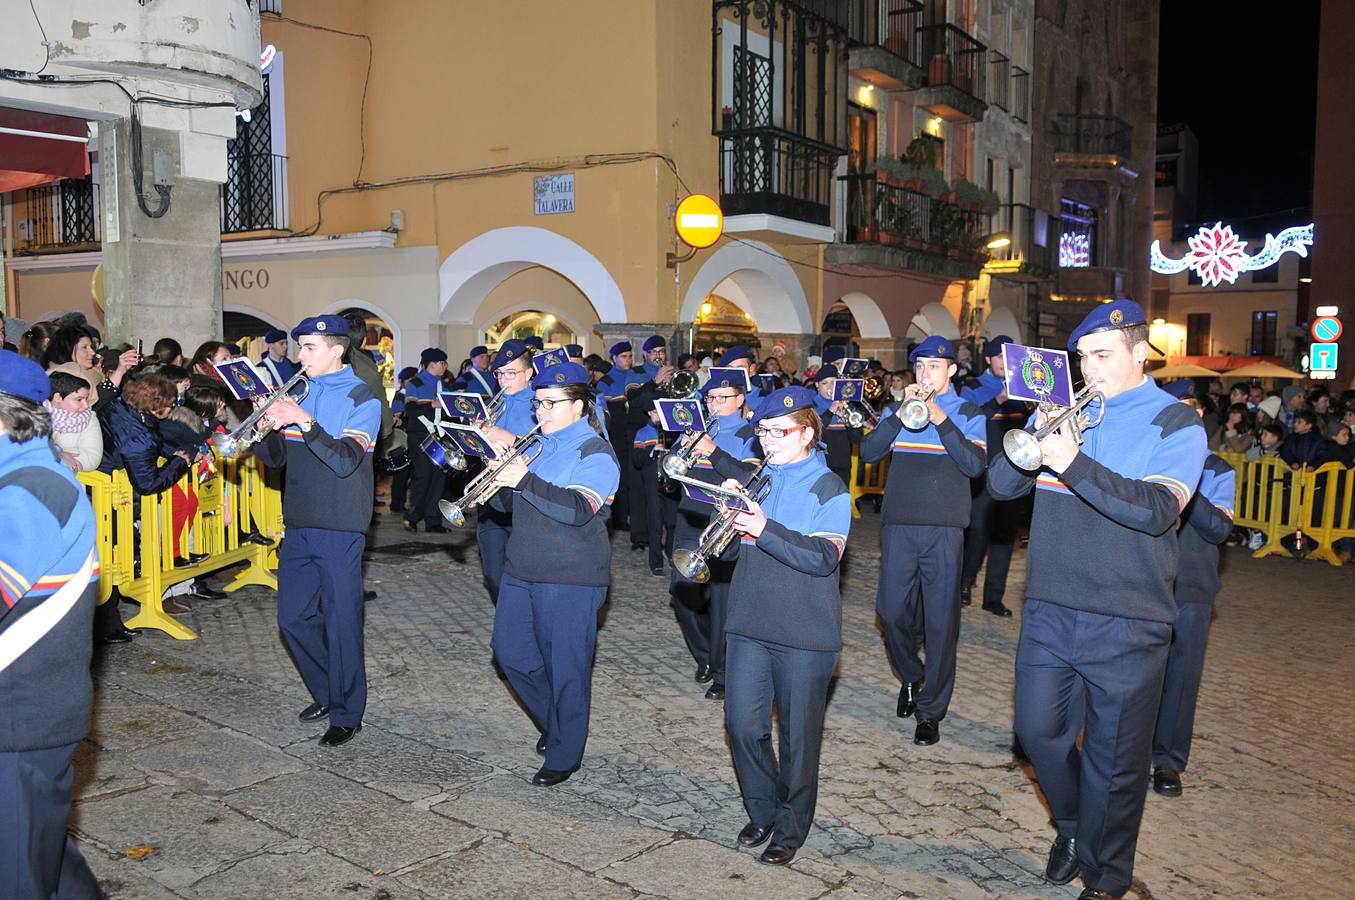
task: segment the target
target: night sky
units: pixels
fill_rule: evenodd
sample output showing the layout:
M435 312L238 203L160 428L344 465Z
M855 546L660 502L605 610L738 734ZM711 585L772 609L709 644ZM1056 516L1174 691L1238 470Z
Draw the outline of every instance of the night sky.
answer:
M1158 114L1160 124L1183 122L1192 128L1200 144L1199 219L1227 221L1297 207L1310 208L1316 101L1316 74L1320 0L1288 0L1276 5L1260 5L1162 0Z

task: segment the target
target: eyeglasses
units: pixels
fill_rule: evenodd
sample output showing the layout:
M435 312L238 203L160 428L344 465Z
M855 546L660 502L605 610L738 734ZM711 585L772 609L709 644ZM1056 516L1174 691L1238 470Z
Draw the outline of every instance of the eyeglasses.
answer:
M769 436L779 439L808 427L804 425L798 425L787 428L782 428L755 426L753 430L755 435L759 437Z
M709 400L720 402L724 402L737 399L740 395L738 394L721 394L709 393L707 396Z
M507 378L513 378L531 371L524 368L512 369L504 367L497 369L494 373L495 377L500 379Z
M549 411L553 409L557 404L563 404L573 402L568 398L545 398L543 399L532 399L530 402L533 410L544 408Z

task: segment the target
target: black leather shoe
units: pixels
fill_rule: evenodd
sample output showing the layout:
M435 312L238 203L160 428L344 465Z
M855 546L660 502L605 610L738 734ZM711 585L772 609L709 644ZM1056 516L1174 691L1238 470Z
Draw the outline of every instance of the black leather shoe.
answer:
M940 738L938 720L927 719L917 721L913 743L917 745L933 745L939 742Z
M554 786L566 780L572 775L575 770L555 770L543 766L532 778L532 784L539 786Z
M377 599L378 595L375 590L363 590L363 598L364 602L371 602Z
M175 568L186 567L195 565L209 558L209 554L189 553L187 557L175 557L174 562Z
M698 665L694 678L697 683L706 683L711 681L713 677L713 673L709 665Z
M712 683L705 693L705 699L723 701L725 697L725 685L718 683Z
M1013 614L1004 604L1000 602L993 604L986 603L982 605L983 610L1001 618L1011 618Z
M263 546L273 546L274 540L266 536L256 530L253 530L244 536L243 540Z
M1073 880L1080 872L1080 863L1076 854L1075 839L1065 837L1061 835L1056 838L1051 847L1045 872L1045 878L1052 883L1060 885L1066 884Z
M1156 766L1153 773L1153 780L1152 784L1154 792L1164 796L1173 797L1181 796L1183 790L1179 774L1173 770Z
M541 734L535 746L536 753L544 757L546 749L547 739L547 735Z
M327 717L329 713L329 706L313 702L298 714L299 721L304 722L313 722Z
M741 846L749 848L758 846L765 842L771 834L774 827L770 824L760 827L750 821L740 832L737 837L737 841Z
M666 576L665 570L661 567L651 567L650 571L652 576L661 578Z
M916 699L921 689L923 681L916 682L905 682L901 685L896 708L896 717L905 718L912 716L916 709Z
M773 843L763 851L759 858L759 863L778 866L786 865L794 859L798 848L789 848Z
M195 585L189 596L197 599L216 600L224 599L228 596L226 592L215 589L199 580Z
M1114 896L1106 892L1090 888L1085 888L1078 896L1078 900L1118 900Z
M350 727L331 725L320 739L320 745L335 747L342 745L353 739L360 730L360 726Z
M961 605L964 607L969 607L972 603L972 584L971 586L963 587L960 594Z

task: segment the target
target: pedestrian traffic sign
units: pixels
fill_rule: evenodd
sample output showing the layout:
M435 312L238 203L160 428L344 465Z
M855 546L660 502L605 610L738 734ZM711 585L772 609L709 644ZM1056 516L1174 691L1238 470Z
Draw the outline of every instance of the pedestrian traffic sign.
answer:
M1310 347L1310 370L1314 373L1326 371L1335 372L1337 367L1338 344L1334 343L1313 343Z
M1310 330L1313 340L1319 342L1336 342L1342 334L1342 325L1339 319L1333 316L1325 316L1314 319Z

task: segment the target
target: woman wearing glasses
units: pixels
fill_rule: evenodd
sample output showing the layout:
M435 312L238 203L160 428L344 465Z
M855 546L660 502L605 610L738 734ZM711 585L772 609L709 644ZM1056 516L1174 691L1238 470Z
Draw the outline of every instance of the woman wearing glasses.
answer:
M824 426L815 409L815 392L801 387L786 387L773 392L761 402L752 421L766 459L770 491L760 504L753 502L734 520L742 542L731 586L727 631L727 671L725 717L734 765L749 822L738 835L739 844L752 848L770 840L759 861L771 865L789 864L805 840L813 820L817 794L819 755L829 687L842 643L842 605L837 572L851 522L849 493L839 478L830 472L817 445ZM771 711L775 703L779 725L778 753L773 754Z
M505 466L494 481L506 489L495 494L491 505L514 514L498 599L492 641L494 655L541 735L536 749L546 757L532 783L547 786L561 783L580 767L588 732L592 667L598 613L608 590L611 549L605 521L619 481L620 469L610 444L599 435L587 370L568 362L548 368L530 382L535 395L531 402L541 429L540 452L529 462L516 461Z

